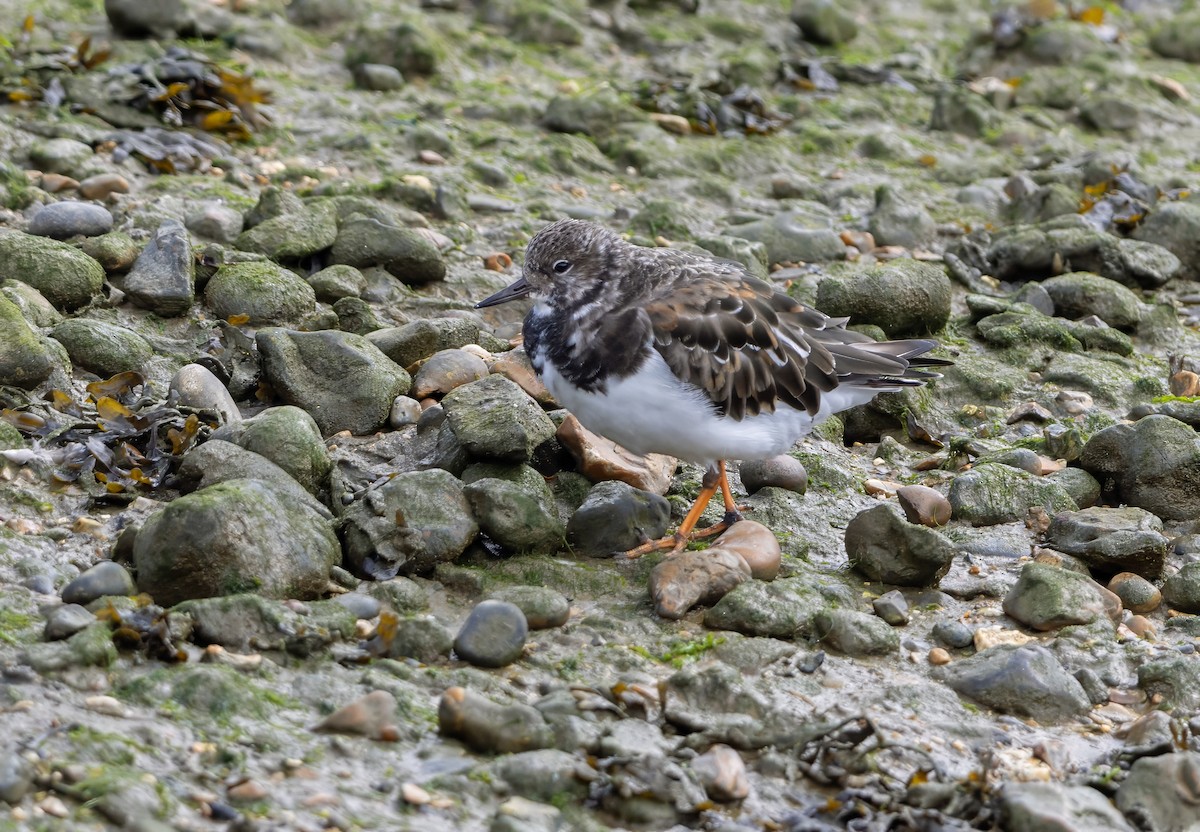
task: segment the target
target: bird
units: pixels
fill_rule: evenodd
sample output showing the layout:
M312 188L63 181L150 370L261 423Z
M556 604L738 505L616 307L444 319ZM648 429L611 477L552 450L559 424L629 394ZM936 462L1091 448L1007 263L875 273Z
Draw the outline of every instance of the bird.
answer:
M625 552L630 557L665 548L678 553L691 540L718 533L743 518L728 483L725 460L760 460L783 454L828 416L869 401L880 393L918 386L940 375L929 368L953 363L927 355L939 342L928 338L880 341L846 328L848 318L830 317L751 274L743 264L664 247L639 247L600 224L567 218L542 228L528 242L521 277L475 305L480 309L528 297L533 301L523 321L523 342L531 364L554 398L586 427L636 454L663 453L705 468L698 497L675 533ZM702 512L719 489L726 509L722 521L707 529L695 529Z

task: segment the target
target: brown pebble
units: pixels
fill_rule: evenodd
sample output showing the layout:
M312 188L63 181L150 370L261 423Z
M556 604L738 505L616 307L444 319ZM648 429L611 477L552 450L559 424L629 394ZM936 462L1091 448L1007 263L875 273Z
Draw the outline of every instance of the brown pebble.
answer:
M679 619L695 605L713 603L751 576L750 568L740 555L719 545L700 551L684 551L665 559L654 567L649 577L649 590L657 613L664 618Z
M506 271L512 264L512 259L507 253L501 252L495 252L484 257L484 268L491 271L501 272Z
M376 690L360 698L331 714L314 727L313 731L364 736L374 739L385 739L384 732L390 726L394 726L397 704L394 696L387 691Z
M931 527L946 525L951 520L952 507L948 499L935 489L921 485L906 485L896 491L898 502L909 522Z
M739 753L729 745L715 744L708 751L692 760L691 767L710 799L718 802L742 800L749 796L751 788L744 761Z
M439 153L435 151L426 149L418 152L418 160L423 164L439 166L445 165L447 160Z
M736 553L749 566L752 578L769 581L778 576L781 564L781 549L778 541L773 532L762 524L751 520L743 520L736 523L715 539L713 546Z
M947 665L951 660L951 655L947 650L941 647L934 647L929 651L928 658L929 663L936 666Z
M1142 615L1132 615L1126 625L1135 635L1142 639L1153 639L1157 634L1157 630L1153 622L1149 619Z
M268 795L268 791L265 786L253 779L248 779L227 788L227 799L232 803L250 803L265 799Z
M1108 589L1117 595L1127 609L1136 614L1151 612L1161 605L1162 598L1160 590L1144 577L1132 572L1121 572L1114 576L1108 584Z
M40 188L48 193L58 193L62 191L76 188L79 186L79 182L71 177L55 173L46 173L41 177Z
M746 490L752 494L765 487L776 487L802 494L806 492L808 480L807 472L802 463L793 457L785 454L766 459L742 462L739 468L739 475Z
M114 194L127 194L130 190L130 184L123 176L113 173L87 177L79 183L79 189L80 195L88 199L97 200L104 200Z
M534 370L527 354L523 348L518 347L494 358L489 365L490 372L501 374L518 385L541 405L557 407L554 398Z
M856 248L859 252L866 253L873 251L876 245L873 235L870 232L857 230L842 230L839 235L843 244Z

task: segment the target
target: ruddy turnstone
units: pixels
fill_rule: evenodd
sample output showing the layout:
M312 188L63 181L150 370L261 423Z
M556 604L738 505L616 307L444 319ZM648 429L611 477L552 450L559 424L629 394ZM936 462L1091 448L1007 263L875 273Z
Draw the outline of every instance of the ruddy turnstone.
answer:
M531 295L534 303L524 320L524 345L534 367L554 397L586 427L639 454L662 453L706 467L702 490L675 535L631 550L630 556L660 548L681 549L689 539L715 533L741 518L726 478L725 459L754 460L783 454L825 417L868 401L880 393L920 385L938 374L920 368L951 363L925 356L938 342L926 339L878 342L846 328L847 318L831 318L750 275L742 265L665 248L638 247L596 224L567 218L542 229L528 244L522 277L476 305L480 309ZM725 504L726 520L709 529L693 531L701 513L719 487Z

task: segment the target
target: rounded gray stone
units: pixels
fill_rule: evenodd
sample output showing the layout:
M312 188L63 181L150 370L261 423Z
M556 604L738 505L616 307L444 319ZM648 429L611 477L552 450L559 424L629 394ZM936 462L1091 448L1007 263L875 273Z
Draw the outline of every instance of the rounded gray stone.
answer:
M112 561L101 561L83 572L64 586L61 592L61 597L66 604L78 604L85 605L103 596L127 596L135 594L136 590L133 580L124 566Z
M498 590L491 595L493 599L507 602L516 605L524 613L529 629L548 629L562 626L568 619L570 611L570 603L564 595L551 587L535 586L513 586Z
M648 540L660 538L664 533L670 520L670 503L663 497L616 480L599 483L592 487L584 501L572 515L566 527L568 541L574 549L588 555L604 557L633 548Z
M223 383L205 366L198 364L187 364L180 368L173 377L168 388L169 397L173 395L179 405L200 410L208 410L215 411L223 424L239 423L242 418L238 406Z
M739 464L738 474L746 490L752 494L765 487L778 487L803 495L807 488L808 478L806 470L800 461L788 455L780 455L764 460L745 461Z
M950 313L951 284L944 268L929 263L901 258L860 272L827 276L818 286L817 305L826 314L850 317L856 324L877 324L890 338L939 331L948 321Z
M107 209L94 203L74 201L61 201L44 205L31 219L28 230L30 234L61 240L76 236L93 237L108 233L113 227L113 216Z
M50 611L48 615L43 635L47 641L53 641L65 639L84 629L96 620L96 616L78 603L67 603Z
M480 667L503 667L519 659L523 651L528 633L528 625L524 614L517 605L504 601L489 600L476 604L454 640L454 649L459 658Z
M125 327L89 318L72 318L59 323L51 332L51 337L62 344L73 363L102 377L106 377L128 371L144 371L154 353L149 343L137 333Z

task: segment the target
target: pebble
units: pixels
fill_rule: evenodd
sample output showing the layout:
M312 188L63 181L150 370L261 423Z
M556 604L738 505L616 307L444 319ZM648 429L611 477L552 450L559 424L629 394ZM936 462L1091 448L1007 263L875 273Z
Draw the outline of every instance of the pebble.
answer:
M804 465L798 460L786 454L762 460L743 461L739 467L739 475L744 486L749 493L754 493L765 487L777 487L803 495L807 490L808 478Z
M1089 411L1095 406L1091 395L1082 391L1063 390L1056 396L1055 400L1065 413L1072 416L1080 415Z
M749 796L751 787L744 761L738 752L728 745L716 744L691 762L691 767L709 798L719 802L742 800Z
M528 633L528 625L524 614L518 606L507 601L487 600L476 605L469 615L454 640L454 649L460 659L481 667L502 667L519 659L523 651Z
M633 548L647 540L658 538L665 533L670 517L670 505L664 497L621 481L602 481L592 487L585 499L569 520L566 529L569 542L574 550L595 557L604 557Z
M416 372L409 393L413 398L420 399L433 396L439 397L462 385L485 378L489 373L487 365L478 357L460 349L447 349L436 353L424 362Z
M928 654L928 660L931 665L940 666L950 663L951 659L950 653L944 648L938 647L933 647Z
M1108 589L1116 594L1121 600L1124 607L1134 613L1144 613L1151 612L1160 606L1162 599L1161 592L1154 584L1137 574L1130 572L1121 572L1114 576L1108 584Z
M898 502L909 522L930 527L944 526L951 520L952 507L948 499L934 488L921 485L908 485L896 490Z
M750 577L750 568L741 556L718 545L701 551L683 551L664 559L652 569L649 580L649 590L657 613L664 618L679 619L696 604L711 605Z
M222 243L233 243L243 231L244 221L242 213L221 203L211 202L203 205L197 210L188 214L185 219L186 228L198 236Z
M1172 609L1188 613L1200 613L1200 560L1185 564L1178 572L1167 578L1162 587L1162 597Z
M420 402L406 395L401 395L394 398L389 414L389 424L392 428L397 429L417 423L422 413L422 407Z
M137 591L129 572L121 565L112 561L101 561L85 571L64 586L61 593L62 600L68 604L87 604L96 599L105 596L131 596Z
M781 549L777 539L772 531L762 524L751 520L741 520L734 524L716 538L709 550L719 548L735 553L749 566L751 577L760 580L771 581L778 576L781 565Z
M216 412L223 424L236 424L242 421L240 410L226 386L206 367L200 364L187 364L180 368L171 380L169 387L169 395L174 394L179 405L200 410L211 410Z
M84 701L84 705L87 710L104 715L118 717L122 717L126 716L126 710L123 704L117 699L111 696L101 695L87 697Z
M228 788L227 797L231 804L243 804L255 802L266 799L270 792L265 786L253 779L249 779Z
M499 805L488 832L558 832L565 827L560 809L550 805L534 801L518 796L509 798Z
M102 206L87 202L71 201L61 201L45 205L35 214L30 222L28 230L30 234L61 240L76 236L95 237L108 233L113 227L113 218L110 212Z
M931 632L933 637L950 647L960 649L970 646L974 643L974 632L971 627L960 621L942 621L934 625Z
M873 601L872 605L876 615L892 626L903 626L909 622L909 606L902 593L897 590L891 590Z
M130 190L130 184L123 176L113 173L92 175L79 182L78 188L80 195L87 199L102 201L115 194L127 194Z
M522 703L499 704L480 694L456 686L446 690L439 703L438 712L439 731L442 735L460 740L475 751L486 753L512 753L554 746L554 734L538 709Z
M353 613L357 619L371 619L380 614L382 605L379 600L362 592L351 592L338 595L333 598L333 602Z
M996 626L976 629L973 634L973 643L977 651L981 652L993 647L1003 645L1023 645L1035 640L1034 637L1019 631L1007 629Z
M79 182L75 179L69 176L57 173L45 173L40 180L40 188L47 193L59 193L66 190L72 190L78 188Z
M845 546L850 564L871 580L901 586L925 587L935 584L948 573L957 550L955 545L939 531L906 521L892 504L883 503L861 511L846 525Z
M35 772L34 768L24 756L12 749L0 749L0 801L14 806L32 789Z
M54 595L54 579L49 575L42 574L40 575L35 575L25 579L21 582L24 587L35 593L43 595Z
M364 736L376 740L394 741L397 737L396 718L397 701L392 694L384 690L375 690L336 711L320 722L313 730L319 732Z
M47 641L53 641L65 639L84 629L96 620L94 614L81 605L74 603L67 603L52 610L48 615L43 635Z

